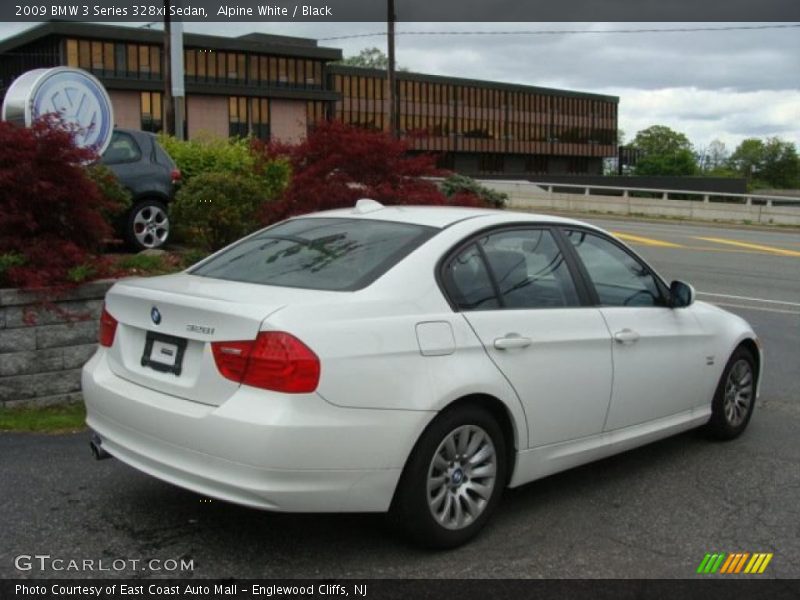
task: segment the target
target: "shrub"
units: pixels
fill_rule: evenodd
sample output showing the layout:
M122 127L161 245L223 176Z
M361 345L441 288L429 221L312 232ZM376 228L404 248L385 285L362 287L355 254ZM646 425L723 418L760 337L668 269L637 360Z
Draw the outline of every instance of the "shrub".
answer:
M258 215L265 200L263 184L254 176L228 173L208 173L195 176L181 188L170 208L170 214L182 238L193 245L212 250L218 249L259 228Z
M23 266L25 263L25 259L19 252L7 252L0 255L0 286L5 279L5 274L10 268Z
M285 158L289 163L293 175L289 185L277 201L265 204L261 219L268 224L294 215L313 211L352 206L357 199L367 197L388 204L408 204L485 206L485 202L477 195L464 191L447 198L434 183L421 178L439 175L433 154L410 155L408 145L383 132L351 127L335 121L319 123L305 140L296 146L281 144L262 145L255 141L254 146L266 159Z
M188 184L193 178L199 175L209 173L225 173L243 175L249 175L253 173L256 162L256 158L250 150L249 140L238 138L233 139L210 137L203 137L187 141L182 141L172 136L160 135L159 141L176 163L181 172L183 181Z
M119 207L111 200L105 197L87 175L83 165L97 159L92 150L78 148L74 143L74 134L53 116L45 116L28 129L0 121L0 254L16 256L15 263L3 270L1 284L29 288L72 284L69 274L72 269L81 265L93 267L95 276L103 274L104 264L93 255L113 233L103 214L113 214Z
M110 221L126 211L132 206L132 199L130 191L121 184L111 169L99 163L95 163L87 168L87 175L91 181L93 181L106 201L107 207L103 211L104 216ZM111 208L111 212L107 211Z
M497 191L489 188L481 184L475 180L467 176L458 174L453 174L443 181L441 185L441 189L446 196L452 197L459 193L466 193L475 195L482 199L486 204L494 207L501 208L505 205L508 200L508 196L506 193Z

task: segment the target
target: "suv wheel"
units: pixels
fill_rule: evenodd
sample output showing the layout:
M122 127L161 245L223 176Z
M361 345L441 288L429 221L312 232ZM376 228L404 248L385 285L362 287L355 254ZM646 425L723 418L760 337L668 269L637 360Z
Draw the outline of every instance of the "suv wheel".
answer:
M155 200L145 200L136 204L129 212L125 229L125 236L129 244L138 250L159 248L165 244L169 236L170 224L166 207L162 202Z

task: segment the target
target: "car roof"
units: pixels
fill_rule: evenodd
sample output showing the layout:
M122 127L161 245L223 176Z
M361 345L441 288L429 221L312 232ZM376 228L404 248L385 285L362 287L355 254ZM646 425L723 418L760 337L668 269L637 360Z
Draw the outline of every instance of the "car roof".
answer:
M452 206L432 206L400 205L384 206L374 201L364 199L359 201L356 207L330 210L301 216L301 218L323 218L330 217L398 222L421 225L443 229L459 222L472 219L486 219L496 223L499 217L508 222L519 221L565 224L579 224L579 221L556 216L507 210L488 209Z

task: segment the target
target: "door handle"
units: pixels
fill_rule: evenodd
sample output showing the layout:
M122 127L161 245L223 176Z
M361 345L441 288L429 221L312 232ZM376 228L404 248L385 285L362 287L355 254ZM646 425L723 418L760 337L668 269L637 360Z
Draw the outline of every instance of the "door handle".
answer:
M639 340L640 336L636 331L627 328L622 330L615 333L614 336L615 341L622 344L633 344Z
M494 339L494 348L501 350L524 348L532 344L532 340L529 338L520 336L520 335L511 333L503 337Z

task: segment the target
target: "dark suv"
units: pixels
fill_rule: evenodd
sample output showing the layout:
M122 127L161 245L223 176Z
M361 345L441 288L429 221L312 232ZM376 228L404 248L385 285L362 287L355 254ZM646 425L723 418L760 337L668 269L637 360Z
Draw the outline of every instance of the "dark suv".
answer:
M174 196L181 177L180 172L172 159L158 142L154 134L136 130L115 129L110 143L101 158L101 162L112 170L121 183L132 193L132 208L125 214L120 224L125 240L136 249L160 248L167 241L170 229L167 206Z

